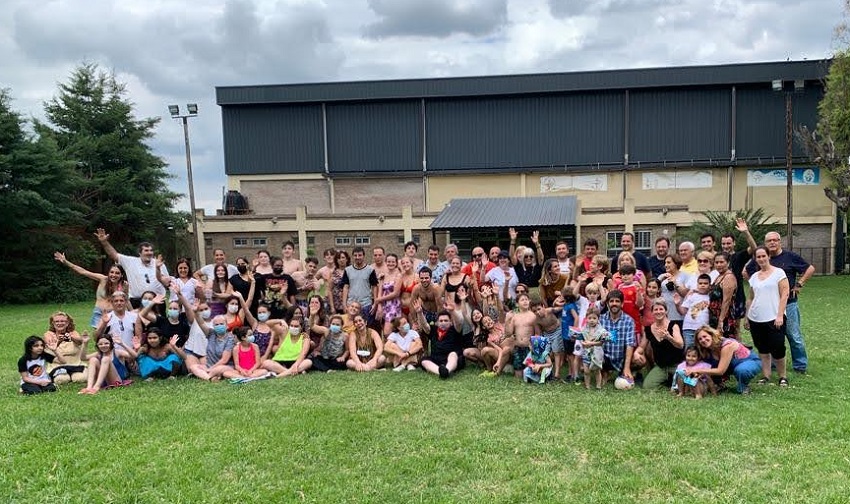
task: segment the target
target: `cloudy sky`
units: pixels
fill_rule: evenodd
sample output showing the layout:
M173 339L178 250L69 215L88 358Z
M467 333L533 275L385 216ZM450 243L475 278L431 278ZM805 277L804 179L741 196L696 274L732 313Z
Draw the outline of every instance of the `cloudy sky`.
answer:
M527 73L824 58L833 51L832 29L841 16L840 0L194 0L4 0L0 18L0 87L11 88L15 108L27 116L43 117L42 103L54 95L57 83L66 80L77 63L89 60L114 71L127 85L139 116L167 116L167 104L198 102L201 114L190 122L196 197L208 214L220 207L224 175L220 110L215 104L214 86ZM177 121L164 118L151 147L169 162L175 191L187 193L182 131ZM188 209L186 198L178 206Z

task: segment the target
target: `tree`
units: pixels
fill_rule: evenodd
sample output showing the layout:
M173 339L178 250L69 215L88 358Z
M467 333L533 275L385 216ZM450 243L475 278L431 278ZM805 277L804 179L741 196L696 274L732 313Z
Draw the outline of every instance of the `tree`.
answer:
M108 229L118 249L133 253L138 242L145 241L155 242L170 225L174 230L185 224L185 217L172 209L172 205L179 196L166 187L169 177L164 160L153 154L146 142L152 138L159 118L136 119L132 103L127 98L126 87L111 74L100 70L95 64L87 63L75 68L67 83L60 84L58 95L45 103L46 123L36 122L36 131L43 137L54 141L63 157L74 163L78 183L71 195L72 205L83 215L88 233L99 227Z
M727 234L735 236L737 250L747 249L748 245L745 237L736 231L736 219L741 218L747 222L750 232L757 242L761 242L766 233L775 231L781 233L784 228L774 219L773 215L766 215L763 208L746 210L739 210L731 212L706 211L701 213L707 222L696 221L689 227L685 228L676 234L676 238L679 242L684 241L692 241L699 250L700 237L704 234L713 234L718 244L722 235Z
M68 277L56 272L53 267L52 253L55 248L63 247L82 248L75 240L73 229L82 222L82 215L74 209L69 196L76 188L76 178L73 163L63 160L54 142L47 138L34 138L24 131L25 122L11 107L11 99L8 90L0 90L0 214L0 223L0 301L21 302L59 301L69 299L78 299L85 292L90 294L89 288L79 280L67 282Z

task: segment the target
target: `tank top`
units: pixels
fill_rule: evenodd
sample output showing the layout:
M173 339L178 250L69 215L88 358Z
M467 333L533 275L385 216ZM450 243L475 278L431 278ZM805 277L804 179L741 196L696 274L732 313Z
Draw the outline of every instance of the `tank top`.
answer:
M254 367L256 363L256 358L253 346L249 346L247 350L244 350L241 345L239 345L237 355L239 364L242 369L248 370Z
M227 332L231 332L236 328L240 327L244 324L243 323L238 314L238 312L234 317L233 321L228 323L227 326Z
M300 334L296 341L293 342L289 332L284 338L283 338L279 347L273 358L273 360L280 362L285 362L294 361L298 359L301 353L304 336L304 334Z

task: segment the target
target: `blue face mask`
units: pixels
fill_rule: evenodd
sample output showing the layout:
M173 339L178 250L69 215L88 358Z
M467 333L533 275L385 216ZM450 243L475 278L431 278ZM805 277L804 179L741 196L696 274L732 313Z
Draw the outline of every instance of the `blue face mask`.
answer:
M335 324L331 324L333 325L330 325L330 331L335 334L340 333L341 331L341 326Z
M409 323L405 323L405 324L401 326L401 329L405 332L411 331L410 330L411 328Z
M224 324L217 324L215 325L214 326L214 330L217 335L221 335L225 334L227 330L227 326Z
M246 341L251 344L255 342L255 337L252 335L251 335L246 338Z
M258 313L257 318L260 322L265 322L270 319L270 314L267 312L261 312L263 313Z
M179 317L179 310L174 309L170 309L167 311L167 315L170 319L171 318L175 319Z
M152 304L152 300L148 299L142 299L141 302L142 307L145 308L151 305Z

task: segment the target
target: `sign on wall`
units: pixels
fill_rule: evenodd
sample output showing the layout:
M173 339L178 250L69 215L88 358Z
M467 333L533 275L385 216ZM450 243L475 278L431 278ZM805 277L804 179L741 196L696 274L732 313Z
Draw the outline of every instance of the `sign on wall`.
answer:
M642 174L642 189L647 190L682 189L694 189L711 188L713 183L712 175L711 171L703 170L686 170L688 171L662 172L647 172Z
M553 193L567 191L607 191L608 187L608 174L593 174L591 175L569 175L549 176L541 177L540 182L540 193Z
M786 170L784 169L751 169L747 171L747 186L753 187L786 186ZM793 185L819 185L820 181L819 168L815 167L806 167L804 168L794 168L792 171L792 181Z

